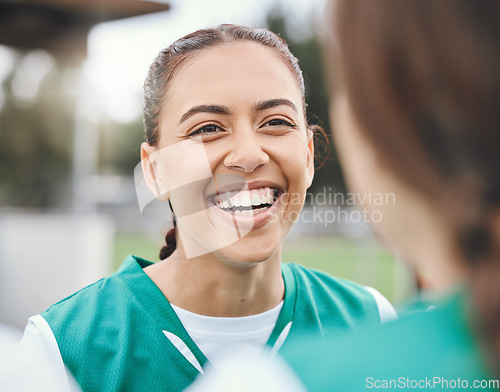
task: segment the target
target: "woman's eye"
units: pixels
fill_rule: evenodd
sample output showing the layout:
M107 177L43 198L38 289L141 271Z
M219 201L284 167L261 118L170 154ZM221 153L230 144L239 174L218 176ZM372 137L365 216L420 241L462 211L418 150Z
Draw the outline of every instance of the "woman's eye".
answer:
M273 119L264 124L264 126L272 126L270 127L281 126L294 127L294 125L287 121L282 119Z
M202 127L192 132L189 136L203 136L210 135L216 133L223 131L222 130L219 126L211 124L203 126Z

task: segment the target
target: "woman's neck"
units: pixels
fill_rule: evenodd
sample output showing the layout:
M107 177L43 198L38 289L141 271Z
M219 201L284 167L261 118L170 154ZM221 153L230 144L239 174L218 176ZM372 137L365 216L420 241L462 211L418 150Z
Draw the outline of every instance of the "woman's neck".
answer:
M210 316L221 317L238 317L261 313L270 309L279 304L284 295L284 284L281 272L281 248L268 260L256 263L248 263L225 259L213 253L194 258L188 259L179 247L170 257L145 269L146 273L161 290L170 303L194 313Z

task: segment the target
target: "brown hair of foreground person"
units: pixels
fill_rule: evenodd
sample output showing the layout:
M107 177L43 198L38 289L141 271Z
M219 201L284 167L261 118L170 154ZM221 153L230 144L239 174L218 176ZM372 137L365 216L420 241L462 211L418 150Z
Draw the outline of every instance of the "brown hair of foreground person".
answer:
M376 151L377 159L403 181L437 206L436 211L452 233L460 258L457 262L464 266L473 300L477 333L482 339L496 371L500 375L500 78L500 0L404 0L340 0L332 7L335 33L330 44L336 48L335 57L331 59L340 73L341 89L346 93L352 112L363 135Z

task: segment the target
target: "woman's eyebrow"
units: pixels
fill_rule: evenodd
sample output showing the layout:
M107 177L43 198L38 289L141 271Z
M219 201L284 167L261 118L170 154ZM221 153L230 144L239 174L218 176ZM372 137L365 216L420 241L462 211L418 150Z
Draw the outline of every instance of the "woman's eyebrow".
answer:
M198 113L211 113L227 115L231 114L231 113L228 107L219 105L199 105L191 108L182 115L180 119L179 124L185 121L189 118ZM291 101L287 99L271 99L269 100L261 101L257 103L254 107L255 111L260 111L283 105L290 107L297 113L296 105Z
M271 99L269 100L261 101L256 104L254 108L256 111L260 111L264 110L283 105L291 107L295 112L297 112L297 108L295 104L291 101L287 99Z
M228 107L224 106L216 105L199 105L191 108L181 116L179 123L180 124L185 121L189 118L198 113L213 113L218 114L229 115L230 111Z

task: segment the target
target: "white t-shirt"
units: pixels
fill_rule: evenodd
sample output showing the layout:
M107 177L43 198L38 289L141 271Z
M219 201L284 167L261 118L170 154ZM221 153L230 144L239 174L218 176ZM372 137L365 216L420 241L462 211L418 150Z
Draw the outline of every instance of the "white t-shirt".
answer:
M196 344L214 366L219 367L224 358L233 356L236 354L246 354L251 355L258 354L266 344L273 330L284 302L282 300L277 306L261 314L242 317L213 317L201 315L184 310L174 305L171 305L188 333Z
M188 333L196 344L214 366L218 368L223 364L227 364L226 358L232 357L238 354L239 356L259 354L264 347L271 334L283 305L283 300L277 306L263 313L242 317L212 317L201 315L187 311L174 305L171 305ZM376 301L378 307L381 323L387 322L397 318L396 311L387 299L377 290L370 287L366 287Z

